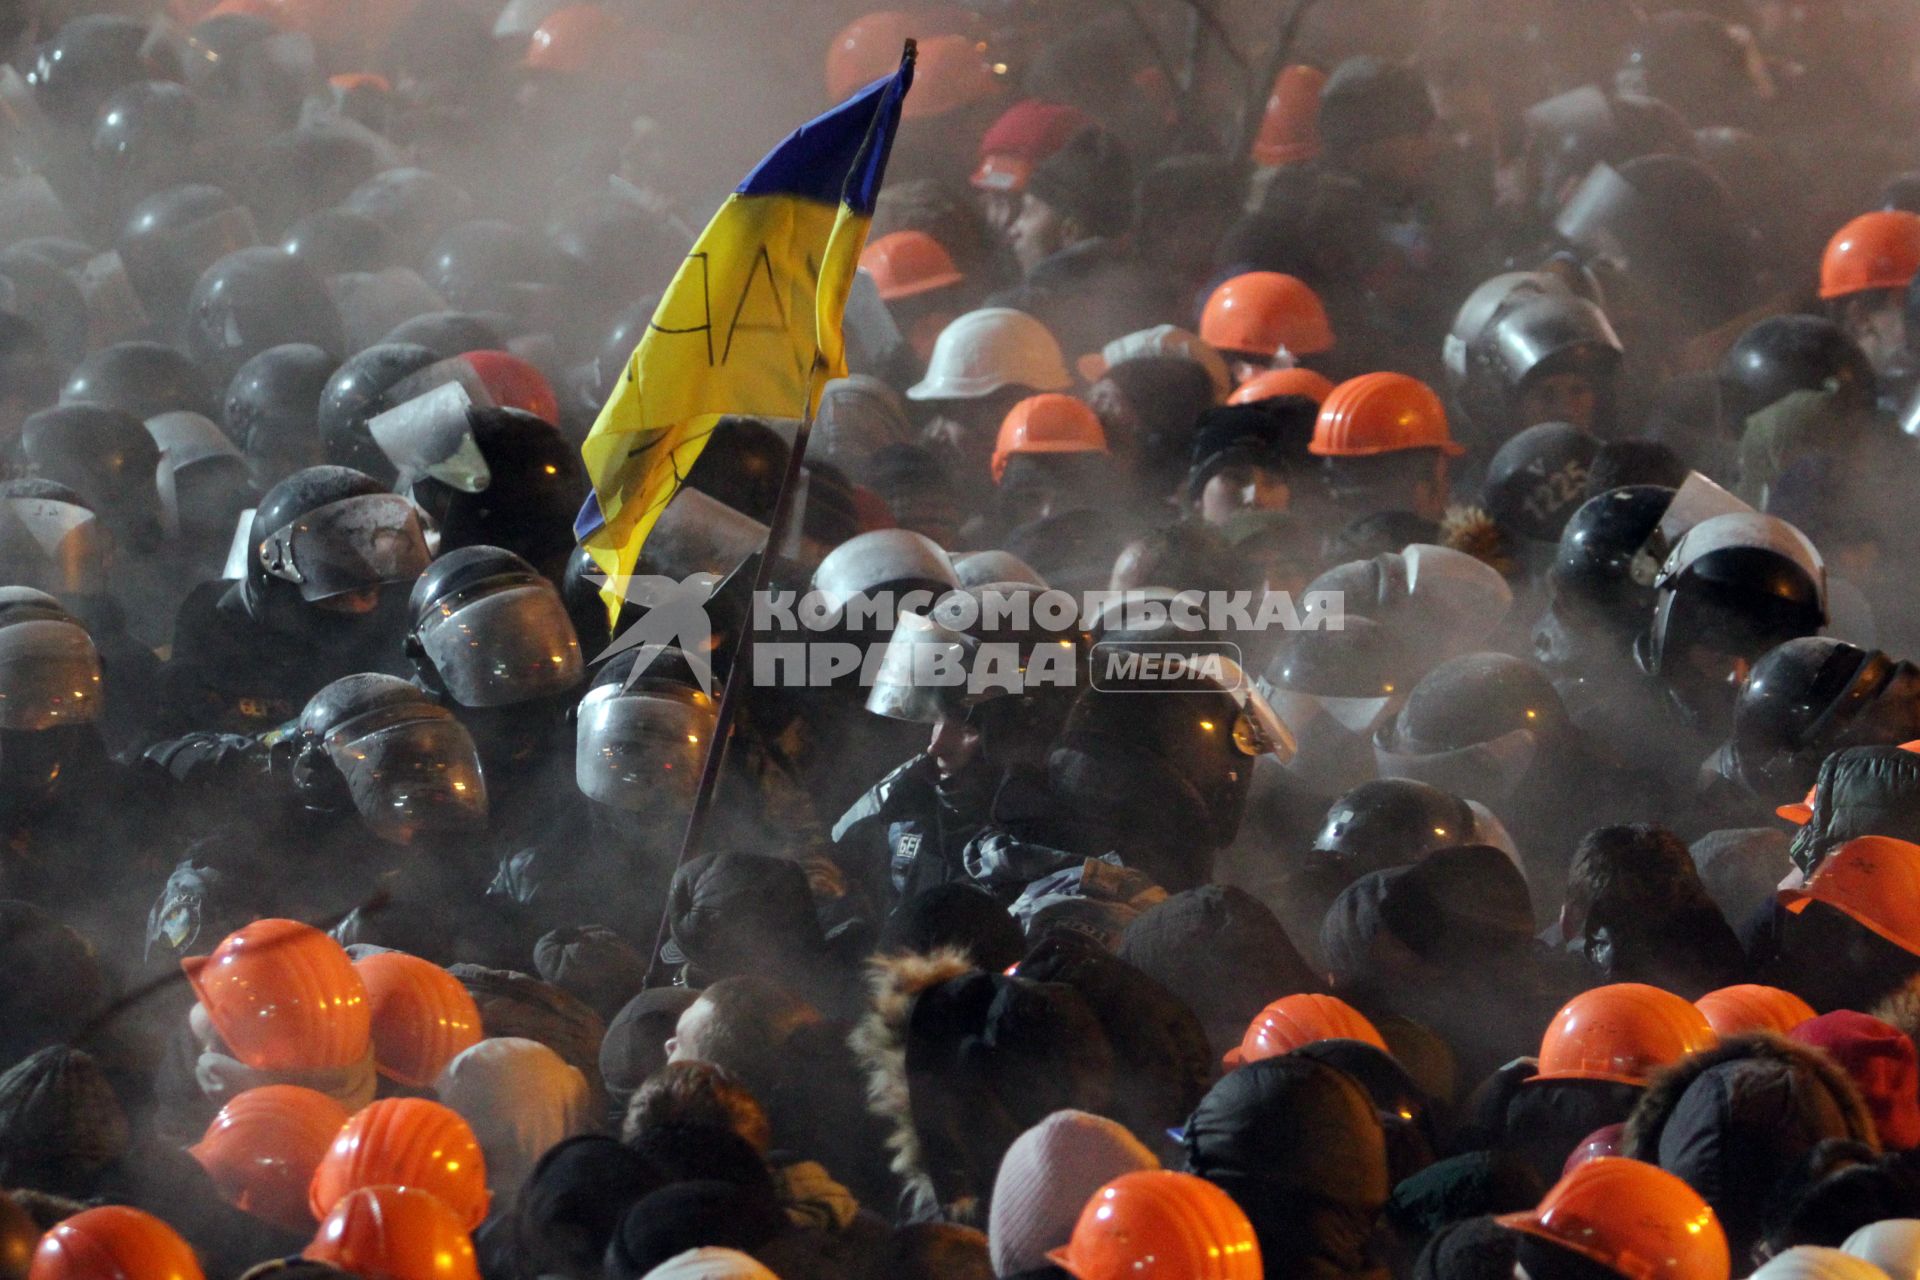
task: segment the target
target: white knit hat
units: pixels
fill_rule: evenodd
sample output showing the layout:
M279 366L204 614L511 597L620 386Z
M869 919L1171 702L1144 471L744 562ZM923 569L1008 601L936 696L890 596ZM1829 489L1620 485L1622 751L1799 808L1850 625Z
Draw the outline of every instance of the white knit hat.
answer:
M715 1247L701 1247L679 1254L649 1271L642 1280L780 1280L775 1274L746 1254L730 1249Z
M1007 1151L996 1178L988 1225L989 1249L995 1274L1003 1277L1050 1266L1046 1251L1067 1245L1083 1207L1099 1188L1122 1174L1161 1167L1153 1154L1120 1123L1081 1111L1063 1110L1052 1114L1017 1138Z

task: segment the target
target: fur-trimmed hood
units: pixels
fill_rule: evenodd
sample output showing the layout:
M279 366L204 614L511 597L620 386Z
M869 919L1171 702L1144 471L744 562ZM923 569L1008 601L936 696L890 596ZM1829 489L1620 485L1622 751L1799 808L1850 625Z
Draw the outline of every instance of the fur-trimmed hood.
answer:
M1815 1145L1828 1139L1848 1139L1880 1147L1871 1113L1849 1075L1826 1055L1770 1033L1733 1036L1712 1050L1693 1055L1657 1076L1627 1121L1623 1155L1654 1163L1687 1181L1714 1208L1726 1230L1738 1267L1761 1237L1772 1200Z
M902 1209L910 1219L942 1215L913 1118L906 1062L909 1026L914 1000L923 991L979 970L963 949L944 948L926 954L907 952L878 956L869 962L870 1008L849 1037L849 1043L867 1078L868 1109L890 1126L886 1144L892 1155L889 1167L904 1182Z
M1770 1033L1758 1032L1728 1038L1714 1048L1692 1055L1656 1076L1628 1119L1622 1155L1658 1163L1658 1148L1663 1134L1688 1089L1706 1073L1724 1064L1750 1060L1777 1064L1784 1070L1801 1070L1821 1082L1839 1105L1848 1125L1845 1137L1877 1145L1871 1114L1850 1077L1825 1054ZM1916 1016L1920 1016L1920 992L1914 993Z

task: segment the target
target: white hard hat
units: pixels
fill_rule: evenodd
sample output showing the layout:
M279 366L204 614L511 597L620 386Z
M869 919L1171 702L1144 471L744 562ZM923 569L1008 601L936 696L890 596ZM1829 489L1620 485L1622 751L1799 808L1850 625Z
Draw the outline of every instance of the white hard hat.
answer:
M1854 1232L1842 1245L1842 1252L1871 1263L1896 1280L1913 1280L1920 1275L1920 1219L1896 1218L1872 1223Z
M1069 389L1073 382L1056 338L1039 320L1012 308L985 308L958 316L938 335L925 378L905 394L913 401L981 398L1007 387L1023 387L1035 392L1055 392Z
M1883 1272L1873 1264L1841 1250L1817 1246L1795 1246L1777 1255L1753 1273L1751 1280L1885 1280Z

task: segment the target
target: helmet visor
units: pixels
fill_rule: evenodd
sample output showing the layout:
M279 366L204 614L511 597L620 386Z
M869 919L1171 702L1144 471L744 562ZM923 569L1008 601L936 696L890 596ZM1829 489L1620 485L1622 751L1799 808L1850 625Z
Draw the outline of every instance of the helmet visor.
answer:
M8 583L35 587L56 595L89 595L103 591L108 554L106 538L93 512L83 507L53 499L11 498L0 501L0 566Z
M267 536L257 551L268 575L297 585L302 598L311 602L415 578L426 566L429 554L412 504L396 494L376 494L354 497L321 506Z
M867 711L887 718L925 724L936 724L944 717L960 714L968 703L970 669L975 647L968 639L925 616L911 613L899 616L866 701Z
M570 690L582 683L584 665L577 639L559 596L549 585L534 583L442 601L416 628L420 644L451 696L463 706L490 707L519 703Z
M715 715L711 701L700 694L679 698L641 692L622 692L618 686L608 685L591 691L579 708L576 744L576 782L584 795L611 808L637 813L657 810L666 805L690 806L698 785L700 770L714 731Z
M95 723L102 714L101 673L97 654L86 632L76 624L49 619L18 623L0 631L0 729L36 731L67 725Z
M468 832L485 827L489 805L480 762L469 734L450 714L433 707L415 704L381 709L348 720L325 738L326 752L345 779L357 812L374 833L393 843L406 844L422 836Z
M465 384L449 380L372 418L367 426L373 439L400 473L399 487L406 488L423 477L435 479L461 492L472 494L486 491L491 481L490 469L473 436L469 414L477 399Z

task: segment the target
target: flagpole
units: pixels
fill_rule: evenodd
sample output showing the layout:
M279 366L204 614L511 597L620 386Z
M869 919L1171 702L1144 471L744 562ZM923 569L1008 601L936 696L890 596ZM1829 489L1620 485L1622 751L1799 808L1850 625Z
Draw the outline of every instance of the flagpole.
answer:
M731 729L749 680L742 674L751 669L754 638L754 605L768 588L777 547L785 545L787 526L792 518L793 501L815 415L816 398L811 392L826 369L817 345L808 380L809 395L797 427L769 521L768 537L752 580L747 615L730 662L695 797L674 866L675 874L698 855L716 795L730 740ZM662 907L644 986L650 988L664 984L662 952L670 934L671 897ZM885 111L876 111L857 156L863 158L870 152ZM902 60L911 63L917 55L916 40L906 40ZM857 158L852 175L861 169Z

